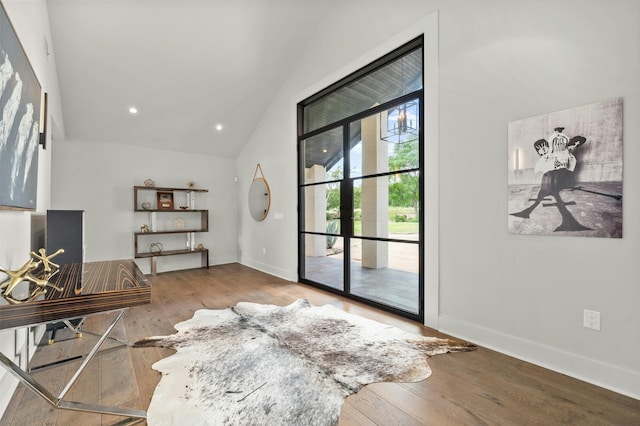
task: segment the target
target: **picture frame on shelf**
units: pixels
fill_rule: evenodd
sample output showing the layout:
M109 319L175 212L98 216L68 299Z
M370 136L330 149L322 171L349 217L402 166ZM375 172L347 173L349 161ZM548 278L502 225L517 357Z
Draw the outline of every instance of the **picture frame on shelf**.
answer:
M174 208L173 192L159 191L157 193L157 202L158 210L173 210Z

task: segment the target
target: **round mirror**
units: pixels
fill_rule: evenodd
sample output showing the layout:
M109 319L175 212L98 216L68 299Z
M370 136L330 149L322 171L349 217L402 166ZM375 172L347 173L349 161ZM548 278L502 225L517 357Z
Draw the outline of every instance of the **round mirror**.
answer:
M257 221L261 221L265 219L268 213L270 205L270 190L265 178L255 178L250 185L248 199L249 208L251 216Z

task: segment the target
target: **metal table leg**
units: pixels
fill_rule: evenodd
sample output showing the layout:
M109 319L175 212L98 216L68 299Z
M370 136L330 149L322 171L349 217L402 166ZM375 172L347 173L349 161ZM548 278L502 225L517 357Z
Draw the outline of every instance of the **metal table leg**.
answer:
M57 397L51 394L48 390L2 353L0 353L0 363L22 383L28 388L55 407L61 409L107 414L137 418L146 418L146 412L141 410L125 409L114 407L109 407L72 401L63 401L64 398L88 364L98 352L101 346L107 338L123 315L126 309L118 310L115 317L78 368L76 372Z

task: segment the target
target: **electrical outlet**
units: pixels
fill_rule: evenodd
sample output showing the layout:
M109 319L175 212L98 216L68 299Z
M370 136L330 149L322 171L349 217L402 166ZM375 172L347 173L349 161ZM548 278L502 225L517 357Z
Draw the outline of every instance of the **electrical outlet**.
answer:
M583 327L592 329L600 331L601 327L601 317L600 319L601 312L595 311L585 309L583 319Z

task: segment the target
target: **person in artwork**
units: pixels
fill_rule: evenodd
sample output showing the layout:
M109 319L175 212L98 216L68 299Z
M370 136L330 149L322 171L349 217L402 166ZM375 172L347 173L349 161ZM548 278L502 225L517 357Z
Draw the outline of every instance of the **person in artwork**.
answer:
M529 218L531 213L547 196L552 195L556 200L556 205L562 216L562 224L554 231L569 231L590 230L578 222L569 212L560 196L559 192L563 189L571 188L574 184L574 172L577 162L574 151L586 142L586 138L582 136L569 137L563 133L565 127L556 127L548 139L540 139L534 142L534 148L540 157L536 163L534 170L537 174L542 174L539 192L533 204L520 212L510 214L517 217Z
M546 139L538 139L534 144L534 148L540 157L539 158L536 163L534 170L536 174L543 174L547 172L555 169L555 162L550 153L549 145Z
M564 168L572 172L575 170L577 162L574 151L586 142L586 138L582 136L576 136L570 139L563 133L564 127L557 127L548 139L539 139L534 144L534 148L540 157L535 166L535 172L543 174L550 171ZM552 141L550 146L548 140Z

